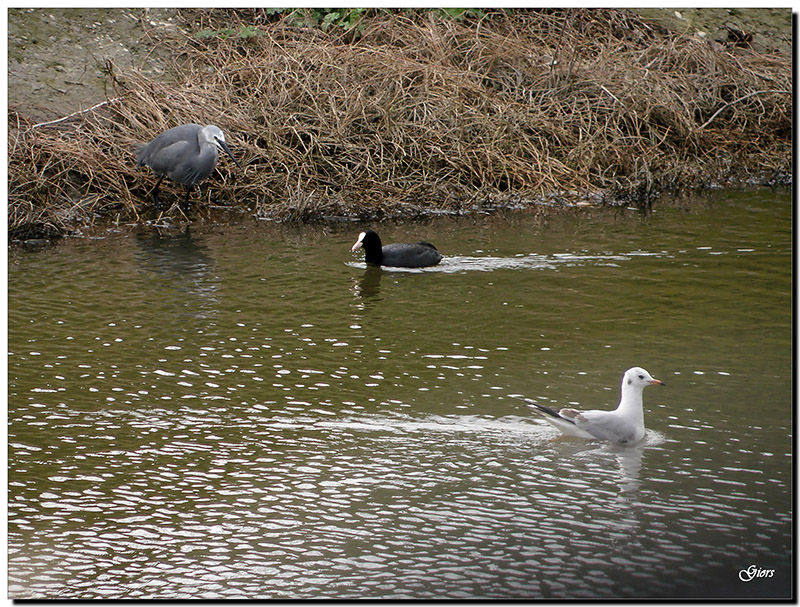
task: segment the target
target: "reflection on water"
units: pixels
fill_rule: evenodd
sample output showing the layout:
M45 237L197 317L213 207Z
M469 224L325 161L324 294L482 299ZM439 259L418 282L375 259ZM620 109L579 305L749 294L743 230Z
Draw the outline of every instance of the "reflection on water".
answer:
M691 212L665 210L644 221L639 216L572 215L541 224L523 214L477 221L448 220L382 229L391 240L434 240L447 257L435 268L410 271L367 268L350 253L351 227L256 226L68 243L53 250L9 255L9 595L13 598L577 598L738 596L786 596L790 587L791 477L791 210L788 197L729 193ZM506 394L522 392L554 407L611 408L617 403L619 375L639 363L667 381L669 388L645 398L647 437L632 448L565 437ZM743 583L737 573L753 564L775 575Z
M384 270L380 268L372 266L367 266L363 274L358 278L353 278L353 292L354 296L368 299L377 298L380 293L380 284L382 275Z
M219 283L213 273L213 261L205 251L205 247L190 235L188 226L184 233L179 235L137 234L135 240L137 247L135 258L140 272L144 275L146 280L152 280L154 298L166 300L189 310L192 315L198 318L204 318L215 315L218 301L215 295Z

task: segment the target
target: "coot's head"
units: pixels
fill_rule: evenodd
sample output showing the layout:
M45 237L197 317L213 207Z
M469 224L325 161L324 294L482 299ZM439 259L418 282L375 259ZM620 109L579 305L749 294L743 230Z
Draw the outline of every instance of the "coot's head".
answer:
M356 242L350 250L354 252L363 247L365 251L368 251L381 248L381 240L377 233L372 230L367 230L360 233Z
M360 233L358 239L351 249L354 252L363 247L365 254L365 260L367 264L381 266L383 258L383 252L380 238L377 233L371 230L367 230Z

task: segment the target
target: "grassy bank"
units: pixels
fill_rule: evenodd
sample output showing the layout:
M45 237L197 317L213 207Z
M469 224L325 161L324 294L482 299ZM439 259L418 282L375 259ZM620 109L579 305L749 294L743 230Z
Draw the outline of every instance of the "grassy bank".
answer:
M215 174L194 195L196 214L208 213L208 205L242 208L258 216L307 220L335 216L375 218L510 205L530 205L561 198L649 205L656 194L749 179L781 181L791 176L791 63L787 57L754 53L742 39L722 45L699 37L675 35L628 12L613 10L530 10L466 15L459 19L437 12L361 12L352 22L306 27L293 18L262 10L191 12L192 23L152 41L173 55L175 82L154 81L135 71L108 65L108 103L53 124L35 125L16 107L9 112L9 227L12 238L57 235L97 222L142 222L156 218L147 195L155 180L150 172L135 167L135 145L174 125L190 122L220 125L245 172L222 159ZM163 184L162 199L178 201L181 189Z

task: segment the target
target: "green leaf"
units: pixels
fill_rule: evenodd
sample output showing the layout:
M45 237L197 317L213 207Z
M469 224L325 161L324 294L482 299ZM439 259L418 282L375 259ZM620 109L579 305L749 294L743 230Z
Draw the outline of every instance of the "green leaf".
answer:
M250 26L243 27L238 31L238 36L243 39L247 39L259 37L261 35L261 31L254 26L250 25Z
M321 27L323 31L327 31L334 23L334 22L339 20L341 15L338 11L334 11L326 14L323 18L321 22Z
M458 8L440 8L439 10L451 17L455 19L461 19L467 11L472 9Z

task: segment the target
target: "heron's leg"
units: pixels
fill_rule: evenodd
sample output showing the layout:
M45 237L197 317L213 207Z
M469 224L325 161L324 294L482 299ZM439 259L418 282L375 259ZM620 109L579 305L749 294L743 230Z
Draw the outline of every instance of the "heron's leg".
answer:
M189 200L190 194L194 186L186 185L186 193L183 201L181 205L181 209L185 212L189 212L191 206Z
M156 210L161 210L162 206L160 201L158 197L158 190L161 183L165 175L160 175L157 181L155 186L152 191L152 198L155 205Z

